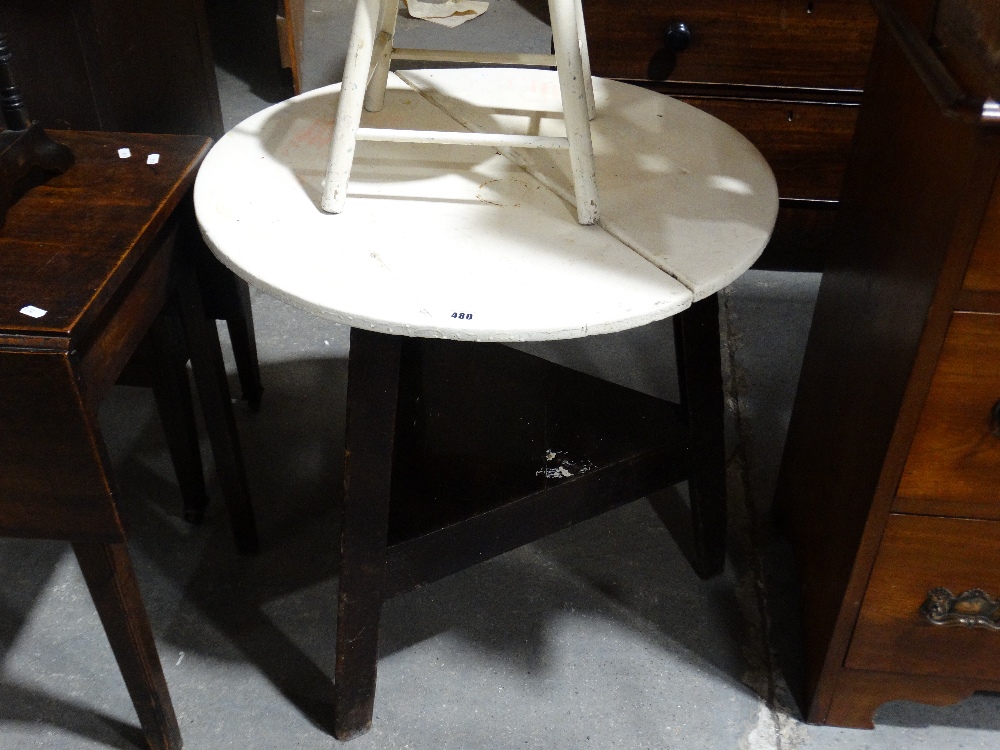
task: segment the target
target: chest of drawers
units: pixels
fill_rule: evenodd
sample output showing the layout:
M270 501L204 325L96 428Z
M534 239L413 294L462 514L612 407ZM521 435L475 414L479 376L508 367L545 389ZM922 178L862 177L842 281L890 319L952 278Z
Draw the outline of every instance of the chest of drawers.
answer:
M639 4L618 0L585 0L584 7L593 72L598 75L637 83L680 98L711 113L746 135L762 152L775 172L782 201L778 224L762 262L772 266L815 269L821 265L823 247L832 226L875 32L876 18L867 0L651 0Z
M981 690L1000 690L1000 426L1000 129L993 102L1000 93L1000 9L992 0L872 1L883 18L862 105L833 243L820 292L786 446L777 495L778 508L794 544L800 569L808 673L807 714L810 721L869 728L875 708L897 698L944 705Z

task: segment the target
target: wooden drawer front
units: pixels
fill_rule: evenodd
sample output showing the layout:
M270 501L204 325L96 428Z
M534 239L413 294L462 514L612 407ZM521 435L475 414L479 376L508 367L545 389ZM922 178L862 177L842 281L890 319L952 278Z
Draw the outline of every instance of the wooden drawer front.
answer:
M1000 519L1000 436L992 432L997 429L990 415L1000 397L1000 314L954 313L898 489L894 511L977 518Z
M617 78L848 89L862 89L877 21L866 0L649 0L637 3L629 0L583 0L592 68L595 75ZM692 35L690 46L678 54L675 69L668 75L664 67L664 32L674 22L685 22Z
M796 104L784 102L747 101L731 99L713 99L684 97L684 101L700 108L732 126L750 140L761 152L775 173L780 196L786 198L838 200L859 107L842 105Z
M1000 179L994 187L986 215L980 229L980 233L965 278L964 289L968 291L993 293L1000 297Z
M1000 680L1000 630L957 624L935 625L920 612L932 589L945 588L955 595L981 588L992 597L1000 597L1000 522L890 515L846 659L846 666L853 669Z

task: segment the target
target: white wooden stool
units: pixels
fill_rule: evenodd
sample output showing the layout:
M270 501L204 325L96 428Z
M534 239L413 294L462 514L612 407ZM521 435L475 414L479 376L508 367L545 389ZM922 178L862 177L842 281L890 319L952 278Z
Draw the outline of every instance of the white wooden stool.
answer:
M589 120L594 118L595 107L581 0L548 0L555 54L495 53L397 48L393 44L399 0L358 0L343 78L321 205L328 213L341 213L344 208L357 140L465 145L486 145L496 147L515 162L520 161L509 152L509 148L569 148L578 220L583 225L595 224L599 217L597 188ZM556 67L558 74L567 137L484 133L469 133L360 127L362 107L374 113L382 110L390 63L393 59Z

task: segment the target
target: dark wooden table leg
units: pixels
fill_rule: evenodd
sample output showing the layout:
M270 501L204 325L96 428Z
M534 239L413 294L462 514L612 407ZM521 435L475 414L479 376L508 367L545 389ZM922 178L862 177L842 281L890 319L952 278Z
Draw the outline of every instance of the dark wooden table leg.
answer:
M726 504L724 409L718 299L714 293L673 318L682 407L686 413L690 434L690 466L689 489L694 548L692 564L699 576L707 578L722 572L725 566L727 513Z
M193 373L221 485L238 551L242 554L254 554L258 549L258 539L244 463L232 408L231 398L215 320L205 318L198 282L193 267L184 261L178 264L178 291L181 316L188 341Z
M243 398L254 412L259 409L263 390L258 359L249 287L246 281L238 277L215 257L205 244L196 227L190 225L183 236L184 243L190 250L188 258L196 265L206 313L210 318L225 320L229 331Z
M132 700L151 750L179 750L182 746L180 732L155 645L151 629L125 543L93 543L77 542L73 546L85 579Z
M169 305L152 325L149 336L153 351L152 383L158 411L177 476L184 505L184 519L196 525L203 520L208 501L193 402L186 366L188 355L182 326L176 309Z
M379 626L386 569L387 535L402 341L400 337L352 329L348 377L345 481L340 563L335 700L335 736L344 741L371 729L376 683Z
M233 276L234 310L226 317L226 321L240 382L242 395L251 410L255 412L260 408L263 388L260 374L249 288L246 281Z

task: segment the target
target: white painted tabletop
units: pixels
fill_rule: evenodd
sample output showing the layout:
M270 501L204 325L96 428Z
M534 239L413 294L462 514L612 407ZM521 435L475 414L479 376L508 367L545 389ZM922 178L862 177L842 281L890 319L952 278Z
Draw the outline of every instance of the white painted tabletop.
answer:
M562 339L625 330L673 315L727 285L752 265L767 243L777 214L778 198L773 175L758 151L735 130L697 109L660 94L613 81L593 79L598 113L592 124L602 218L598 226L583 227L576 222L567 151L520 150L517 164L487 147L359 142L344 213L327 215L319 207L339 84L279 103L245 120L219 140L202 164L195 188L195 205L204 237L217 256L240 276L282 299L344 324L387 333L479 341L522 341ZM526 69L483 68L404 71L391 77L383 113L366 113L364 123L372 127L561 134L561 109L555 72Z

